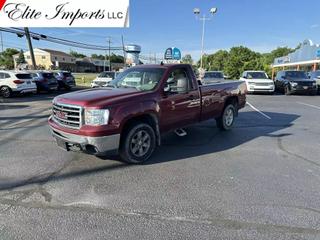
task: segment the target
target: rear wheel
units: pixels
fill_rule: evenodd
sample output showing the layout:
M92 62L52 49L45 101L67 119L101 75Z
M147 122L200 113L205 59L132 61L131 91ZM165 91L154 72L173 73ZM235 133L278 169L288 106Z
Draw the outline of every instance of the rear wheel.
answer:
M9 87L5 86L4 86L2 88L1 86L0 92L0 96L1 94L4 98L8 98L12 96L12 91Z
M150 158L156 147L156 138L155 133L152 127L147 124L142 123L140 124L134 125L128 129L127 133L123 137L120 148L120 156L122 160L128 163L135 164L140 164L146 162Z
M236 109L234 105L232 104L230 104L226 106L222 114L222 116L216 119L217 127L222 130L225 131L226 131L230 130L233 126L235 119L236 113Z

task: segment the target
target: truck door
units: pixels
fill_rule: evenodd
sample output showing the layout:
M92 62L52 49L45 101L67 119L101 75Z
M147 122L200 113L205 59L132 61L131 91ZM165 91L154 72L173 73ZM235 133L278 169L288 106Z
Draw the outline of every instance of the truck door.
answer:
M197 84L196 87L193 83L191 74L186 67L175 67L169 75L164 87L162 99L160 100L161 122L160 126L162 131L167 131L177 129L185 126L199 121L200 113L200 95Z

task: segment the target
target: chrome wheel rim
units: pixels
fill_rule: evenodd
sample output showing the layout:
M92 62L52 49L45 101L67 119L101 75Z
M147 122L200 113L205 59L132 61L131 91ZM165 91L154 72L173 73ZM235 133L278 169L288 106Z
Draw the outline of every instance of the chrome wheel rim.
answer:
M234 114L232 109L230 108L226 110L225 113L225 122L226 126L231 126L233 122L234 118Z
M130 147L130 149L133 155L137 157L142 157L149 151L151 144L151 138L149 134L149 133L144 130L141 130L134 134L134 135L131 140Z

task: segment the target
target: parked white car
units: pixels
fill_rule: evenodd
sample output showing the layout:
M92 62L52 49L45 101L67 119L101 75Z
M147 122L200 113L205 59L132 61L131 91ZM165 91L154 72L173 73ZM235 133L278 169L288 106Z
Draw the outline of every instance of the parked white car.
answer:
M0 95L6 98L10 97L15 93L23 94L24 93L35 93L37 92L37 88L36 84L33 80L31 75L27 72L17 71L4 71L0 70Z
M248 93L252 93L256 92L263 93L274 93L275 89L274 81L270 79L266 73L267 72L261 71L245 71L240 79L246 82L247 89Z
M116 77L116 72L112 72L108 71L109 72L103 72L99 74L97 78L94 79L91 83L91 87L94 88L99 87L103 87L105 86L110 82Z

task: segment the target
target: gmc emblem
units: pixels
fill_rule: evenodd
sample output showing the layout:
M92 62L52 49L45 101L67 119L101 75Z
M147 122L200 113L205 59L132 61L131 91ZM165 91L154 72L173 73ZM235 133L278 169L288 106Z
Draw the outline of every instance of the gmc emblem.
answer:
M56 116L59 118L63 119L67 119L67 114L64 112L60 111L56 111Z

